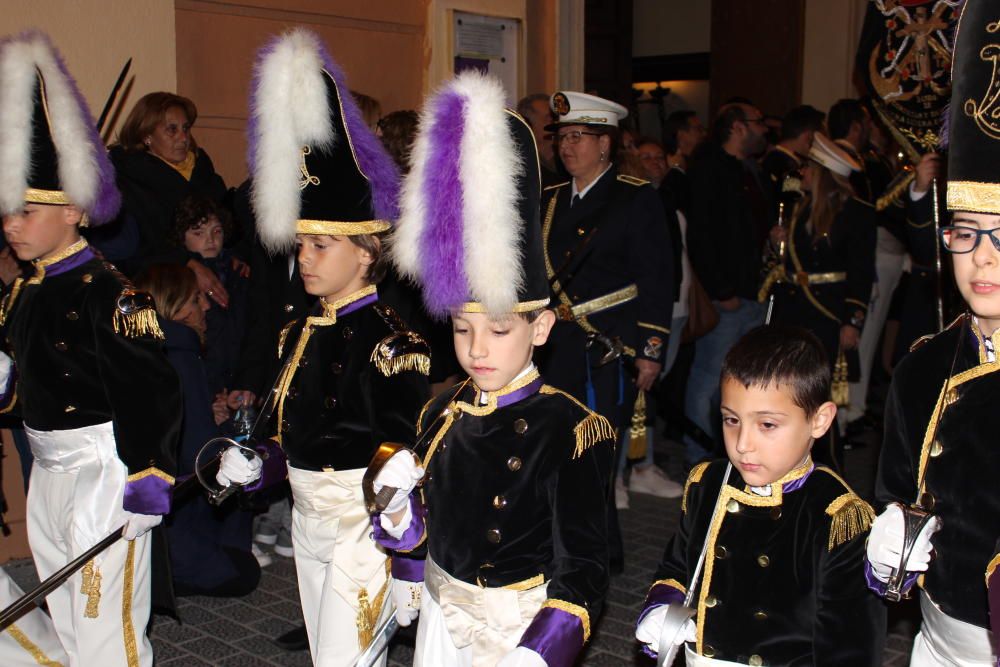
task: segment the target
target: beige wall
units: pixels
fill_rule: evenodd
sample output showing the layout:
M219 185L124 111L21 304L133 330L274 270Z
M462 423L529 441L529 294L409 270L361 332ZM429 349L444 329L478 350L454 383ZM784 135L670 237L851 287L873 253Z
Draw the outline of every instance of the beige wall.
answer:
M706 52L710 50L711 24L711 0L633 0L634 21L633 26L633 53L634 57Z
M867 2L866 0L806 0L805 28L804 33L802 101L826 112L838 99L858 96L852 81L854 59Z
M173 0L6 0L0 13L0 36L31 28L38 28L48 33L61 52L71 73L76 79L96 119L124 63L130 57L134 58L131 69L134 80L120 122L134 101L146 93L158 90L173 90L176 86L174 10Z

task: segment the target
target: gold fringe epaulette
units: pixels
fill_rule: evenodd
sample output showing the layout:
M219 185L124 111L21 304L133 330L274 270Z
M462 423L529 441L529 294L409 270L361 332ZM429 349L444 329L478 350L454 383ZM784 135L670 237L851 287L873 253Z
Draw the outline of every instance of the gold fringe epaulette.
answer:
M293 320L285 325L282 329L279 335L278 350L278 359L282 357L284 348L286 343L287 337L292 327L296 324L297 320Z
M581 457L585 451L599 442L605 440L615 441L616 436L615 431L606 418L596 413L591 413L575 426L574 431L576 444L573 459Z
M430 359L426 355L414 353L409 353L398 357L388 358L373 354L372 361L378 369L384 376L388 377L401 372L410 370L414 370L426 376L429 375L430 367Z
M691 470L685 483L685 486L683 491L681 508L682 512L686 512L688 492L692 484L699 483L701 480L705 471L709 467L709 462L706 461L695 465Z
M115 332L130 338L149 336L163 341L165 337L158 323L153 301L151 296L145 293L126 288L117 299L117 306L113 315L112 325Z
M828 546L828 550L832 551L835 547L853 539L860 534L868 531L875 517L875 512L869 504L852 492L848 492L835 499L826 509L826 514L832 517Z
M95 565L93 559L87 562L82 571L82 580L80 593L87 596L87 600L84 613L84 617L93 619L98 618L101 595L100 588L102 576L100 572Z
M387 377L406 371L413 370L427 376L430 370L430 350L426 342L417 334L407 331L400 331L385 338L373 349L370 360L383 375Z

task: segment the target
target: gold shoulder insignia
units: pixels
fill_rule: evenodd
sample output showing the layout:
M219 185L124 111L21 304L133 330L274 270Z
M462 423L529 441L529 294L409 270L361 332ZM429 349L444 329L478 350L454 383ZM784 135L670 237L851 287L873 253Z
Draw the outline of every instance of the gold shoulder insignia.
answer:
M574 432L576 444L572 459L579 458L588 449L603 440L610 440L614 441L616 436L613 428L606 418L596 413L591 412L574 427Z
M571 182L569 180L564 182L544 187L542 191L547 191L557 189L567 185Z
M152 298L149 294L137 291L127 283L117 300L112 323L115 332L130 338L149 336L161 340L165 338L157 320L155 305Z
M644 185L649 183L650 181L632 176L624 174L618 174L617 179L618 181L627 183L635 186L639 186Z
M840 496L828 505L825 511L832 518L827 549L831 552L835 547L853 539L858 535L868 531L875 517L875 512L869 504L852 492L848 492Z
M293 326L295 325L298 320L293 320L285 325L279 335L278 350L278 359L282 357L288 334Z
M373 349L370 360L383 375L387 377L409 370L414 370L426 376L430 373L430 347L420 335L410 331L397 331L382 339Z
M682 512L686 512L687 499L689 490L692 484L700 483L704 473L710 464L708 461L695 465L691 470L685 484L682 497Z

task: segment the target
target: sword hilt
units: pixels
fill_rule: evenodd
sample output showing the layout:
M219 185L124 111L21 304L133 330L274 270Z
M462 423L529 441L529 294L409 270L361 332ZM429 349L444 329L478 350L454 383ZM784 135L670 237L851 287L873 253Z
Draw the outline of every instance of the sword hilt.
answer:
M901 550L899 567L892 570L886 587L885 598L890 601L896 602L901 600L904 596L902 590L907 572L906 564L921 532L933 515L924 509L916 505L902 508L904 523L904 535L903 546Z

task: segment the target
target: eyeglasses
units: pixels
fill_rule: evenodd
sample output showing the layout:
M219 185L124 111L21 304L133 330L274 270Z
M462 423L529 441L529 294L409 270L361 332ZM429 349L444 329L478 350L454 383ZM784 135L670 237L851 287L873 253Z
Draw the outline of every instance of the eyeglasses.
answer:
M554 135L553 140L557 145L564 142L570 145L575 145L579 143L583 135L599 137L602 134L598 133L575 130Z
M995 233L1000 231L1000 227L987 230L983 230L960 226L945 226L939 230L941 241L948 252L955 254L964 254L974 251L978 246L982 236L989 236L995 249L1000 250L1000 238Z

